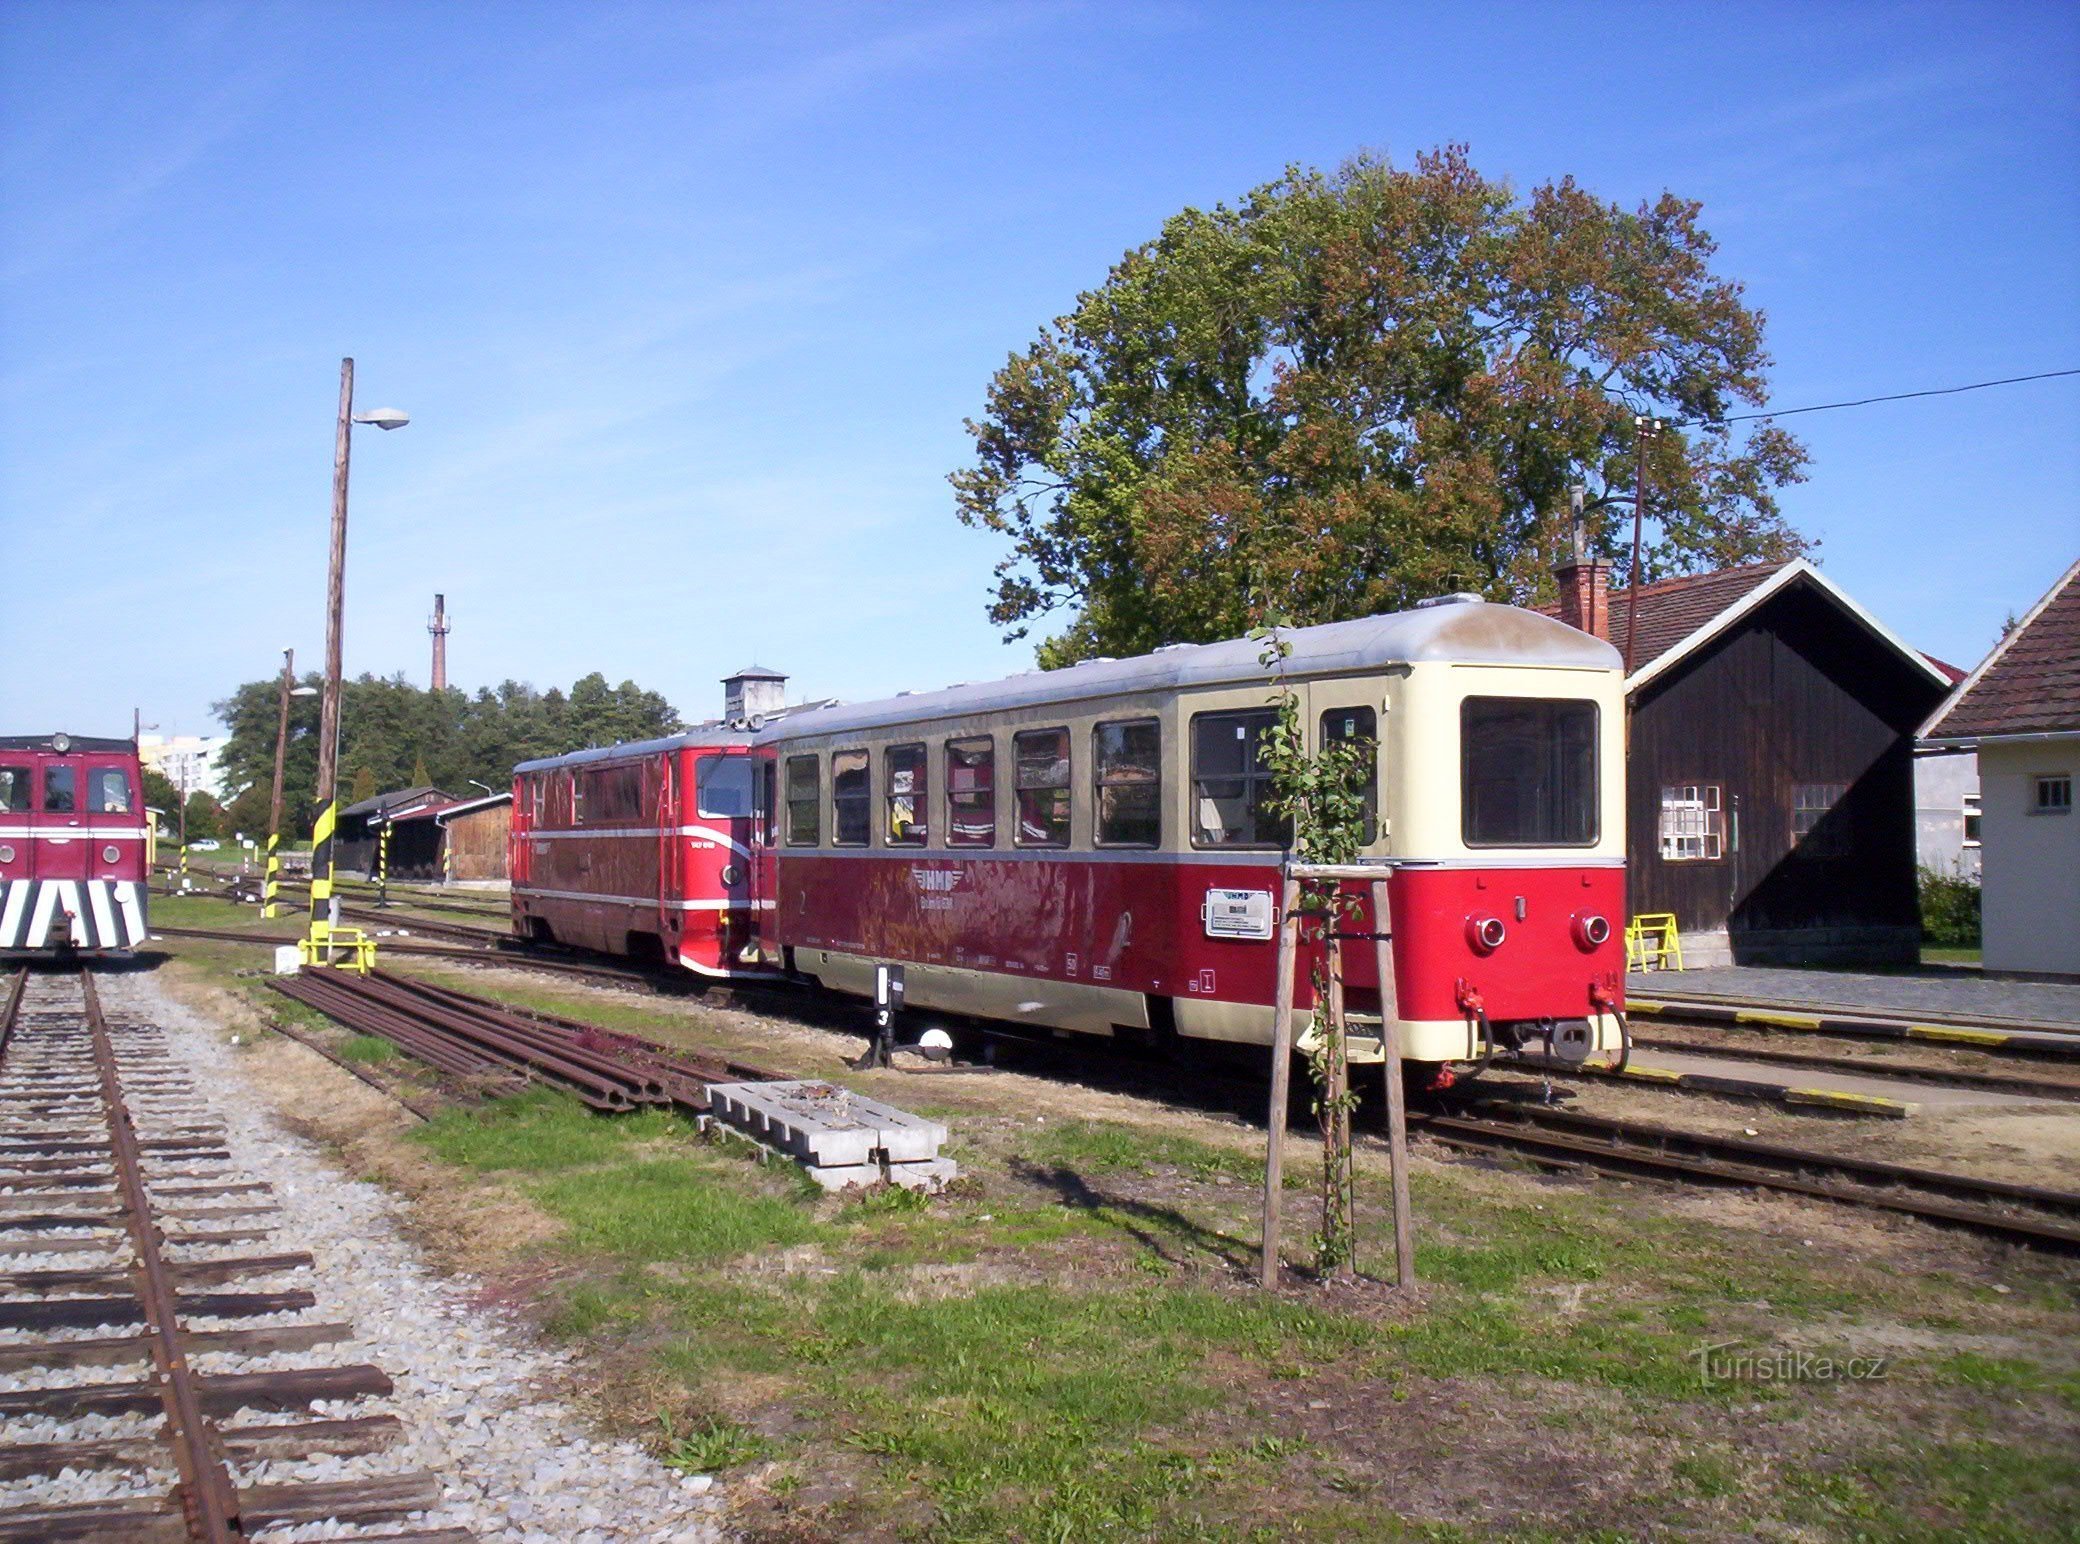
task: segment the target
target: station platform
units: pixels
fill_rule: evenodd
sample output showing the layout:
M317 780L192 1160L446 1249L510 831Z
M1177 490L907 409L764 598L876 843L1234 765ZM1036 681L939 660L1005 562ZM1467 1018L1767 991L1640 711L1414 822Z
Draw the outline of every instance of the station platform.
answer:
M1889 974L1757 966L1735 966L1635 973L1628 978L1628 996L1667 1001L1702 999L1779 1008L1788 1012L1900 1019L1970 1020L1991 1026L2028 1027L2080 1034L2080 983L2013 981L1984 977L1968 971L1932 971Z
M1898 1119L1923 1111L2012 1108L2041 1105L2042 1101L2012 1094L1885 1077L1879 1071L1867 1074L1784 1066L1723 1056L1656 1049L1636 1050L1624 1074L1585 1070L1587 1076L1776 1104L1787 1107ZM2066 1105L2076 1118L2080 1118L2080 1107Z

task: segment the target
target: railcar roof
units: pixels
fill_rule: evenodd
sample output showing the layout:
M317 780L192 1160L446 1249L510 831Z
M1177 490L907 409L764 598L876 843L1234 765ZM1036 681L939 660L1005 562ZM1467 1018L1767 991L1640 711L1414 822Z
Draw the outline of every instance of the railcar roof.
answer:
M112 738L71 735L67 753L111 753L116 752L135 753L135 742L127 738ZM0 751L32 751L58 754L53 745L54 734L19 736L0 736Z
M626 742L576 751L555 757L535 759L517 764L513 771L521 773L606 761L640 757L676 749L750 745L754 737L751 733L717 726L693 728L678 734L640 742Z
M1291 677L1370 672L1414 663L1516 664L1616 670L1623 661L1613 646L1557 620L1517 607L1456 598L1407 611L1284 631L1291 652L1284 670ZM1029 672L999 680L790 714L756 736L760 744L776 744L806 737L1027 706L1194 687L1272 681L1259 641L1245 638L1204 645L1176 645L1130 659L1089 661L1059 670Z

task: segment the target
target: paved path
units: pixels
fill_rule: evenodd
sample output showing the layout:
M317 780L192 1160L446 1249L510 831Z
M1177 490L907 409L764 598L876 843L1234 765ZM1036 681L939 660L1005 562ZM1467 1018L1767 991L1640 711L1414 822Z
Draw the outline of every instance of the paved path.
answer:
M1929 1014L2027 1020L2080 1027L2080 985L1986 979L1970 972L1934 972L1896 975L1749 966L1636 973L1629 978L1628 992L1649 998L1669 994L1721 997L1804 1008L1823 1008L1897 1016Z

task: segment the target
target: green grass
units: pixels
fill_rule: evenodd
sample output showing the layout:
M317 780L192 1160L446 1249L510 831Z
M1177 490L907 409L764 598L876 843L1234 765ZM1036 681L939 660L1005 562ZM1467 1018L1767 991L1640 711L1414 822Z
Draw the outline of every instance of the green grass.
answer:
M369 1063L380 1063L396 1058L399 1054L397 1047L391 1042L383 1037L371 1035L356 1035L351 1037L338 1048L342 1058L351 1061Z
M735 1422L710 1416L681 1431L669 1415L660 1418L660 1457L667 1466L686 1474L711 1473L740 1466L766 1456L772 1449L766 1441Z

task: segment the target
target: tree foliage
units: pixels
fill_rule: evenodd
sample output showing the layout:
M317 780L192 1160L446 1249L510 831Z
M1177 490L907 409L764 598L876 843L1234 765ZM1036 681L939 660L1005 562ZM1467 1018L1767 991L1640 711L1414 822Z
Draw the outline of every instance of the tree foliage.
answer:
M1737 432L1724 415L1765 398L1763 319L1710 264L1716 245L1698 223L1700 205L1668 194L1629 212L1563 179L1521 198L1449 146L1405 169L1362 157L1331 175L1298 167L1230 207L1179 213L994 376L974 436L975 463L952 476L961 520L1009 537L989 614L1015 638L1043 619L1067 624L1040 648L1043 665L1241 635L1252 624L1252 587L1302 625L1385 611L1452 589L1523 602L1551 595L1550 568L1567 549L1567 486L1584 482L1594 502L1631 494L1636 414L1681 422L1648 441L1650 492L1645 577L1797 554L1805 545L1782 521L1773 491L1800 478L1805 452L1793 437L1769 423ZM1627 567L1630 523L1621 510L1593 535L1600 554Z
M568 693L509 680L471 695L452 687L437 693L416 688L401 676L383 679L367 675L343 683L340 770L343 799L348 802L385 790L429 784L460 794L472 793L471 779L504 790L516 762L593 746L651 738L679 730L681 718L665 697L628 681L613 687L597 671L577 681ZM231 736L220 758L226 786L239 796L256 789L263 798L271 793L280 678L246 682L213 708ZM291 698L289 740L285 756L285 827L307 835L315 804L319 697ZM321 678L313 672L302 683L317 687Z

